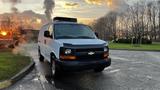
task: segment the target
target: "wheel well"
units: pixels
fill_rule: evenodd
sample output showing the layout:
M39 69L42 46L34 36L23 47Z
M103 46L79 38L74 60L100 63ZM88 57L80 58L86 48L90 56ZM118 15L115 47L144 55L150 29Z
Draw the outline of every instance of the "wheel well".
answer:
M38 50L40 51L40 46L38 46Z
M56 57L54 53L52 51L50 55L51 59L56 59Z

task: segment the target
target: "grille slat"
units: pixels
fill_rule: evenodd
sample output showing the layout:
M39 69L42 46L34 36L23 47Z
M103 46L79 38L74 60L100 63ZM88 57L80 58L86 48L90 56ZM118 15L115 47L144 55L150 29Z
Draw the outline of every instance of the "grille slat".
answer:
M91 49L76 49L76 52L85 52L98 51L103 51L103 48L93 48Z
M75 52L77 53L75 53L77 57L78 60L83 61L89 60L90 61L103 59L103 56L104 52L103 48L93 48L89 49L76 49ZM90 52L94 52L96 54L91 55L87 54Z

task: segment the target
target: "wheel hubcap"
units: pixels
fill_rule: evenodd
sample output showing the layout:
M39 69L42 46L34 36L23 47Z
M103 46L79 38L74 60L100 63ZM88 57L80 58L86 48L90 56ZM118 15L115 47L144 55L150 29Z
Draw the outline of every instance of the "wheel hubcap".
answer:
M55 63L53 61L52 66L52 73L54 76L55 72Z

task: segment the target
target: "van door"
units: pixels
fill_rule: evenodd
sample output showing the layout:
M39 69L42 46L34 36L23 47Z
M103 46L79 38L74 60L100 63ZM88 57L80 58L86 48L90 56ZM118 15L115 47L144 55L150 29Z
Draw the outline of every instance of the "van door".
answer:
M53 41L54 37L53 36L53 25L51 23L48 27L48 31L50 32L50 37L48 38L46 38L46 43L45 41L46 45L46 55L47 59L50 59L50 54L52 51L52 45L51 45Z
M45 26L43 26L40 31L39 33L38 42L38 46L39 44L41 54L44 56L44 36Z
M44 26L42 32L43 30L42 35L43 35L40 41L41 43L41 50L42 54L46 59L46 52L48 51L46 49L47 45L46 47L47 42L46 44L47 40L47 37L44 36L44 32L48 30L48 25L46 25Z

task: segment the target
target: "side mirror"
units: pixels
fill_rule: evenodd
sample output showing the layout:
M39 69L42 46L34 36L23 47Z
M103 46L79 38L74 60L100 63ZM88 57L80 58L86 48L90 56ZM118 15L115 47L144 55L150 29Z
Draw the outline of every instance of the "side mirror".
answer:
M48 37L47 38L51 37L50 34L50 32L49 31L45 31L44 33L44 37Z
M96 31L95 34L98 38L99 36L97 32Z

